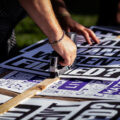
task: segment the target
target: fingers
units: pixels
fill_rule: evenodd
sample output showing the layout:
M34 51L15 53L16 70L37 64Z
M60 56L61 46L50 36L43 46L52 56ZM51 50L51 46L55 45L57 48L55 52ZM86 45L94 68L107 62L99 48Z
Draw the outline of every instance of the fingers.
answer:
M100 43L100 40L96 37L95 33L91 30L83 26L81 24L78 24L78 23L74 22L74 24L73 27L70 29L73 30L73 33L74 31L77 32L78 34L81 34L82 33L84 36L86 40L90 45L92 45L92 41L94 41L95 43L97 43L97 44ZM73 28L73 29L72 29Z
M86 40L87 40L88 44L92 45L92 43L90 39L90 37L87 31L83 30L82 32Z
M96 43L98 43L96 44L100 43L100 41L96 36L92 30L86 28L81 31L85 38L88 43L88 44L92 45L92 40Z
M98 44L100 43L100 41L96 36L92 30L88 29L85 30L89 33L89 34L92 39Z
M75 54L71 56L67 56L63 59L65 60L63 61L58 62L63 66L70 66L74 63L76 56L76 54Z
M66 56L68 57L64 58L64 61L60 61L59 63L63 66L70 66L71 65L71 61L70 57Z
M71 32L69 27L67 27L66 32Z
M87 28L73 20L71 17L66 18L68 19L64 19L66 22L65 21L66 25L64 25L66 33L67 32L75 32L79 34L81 34L81 32L84 36L87 42L91 45L92 45L92 41L93 41L98 44L99 42L100 44L100 41L96 36L93 31Z
M72 49L73 50L68 53L66 53L61 57L63 57L63 61L58 62L63 66L71 66L74 62L76 57L77 51L76 53L77 49L76 47Z

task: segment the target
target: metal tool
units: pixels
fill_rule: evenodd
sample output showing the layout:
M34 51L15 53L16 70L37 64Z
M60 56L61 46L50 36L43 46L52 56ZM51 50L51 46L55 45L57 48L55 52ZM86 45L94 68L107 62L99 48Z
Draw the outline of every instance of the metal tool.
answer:
M71 69L75 66L76 61L74 61L74 63L70 66L62 66L59 64L60 63L58 62L63 60L60 55L58 55L54 50L51 55L50 68L50 77L53 78L58 77L63 74L67 71ZM75 33L73 37L73 32L72 34L69 33L70 39L72 35L72 40L73 40L76 45L77 43L77 42L75 38Z

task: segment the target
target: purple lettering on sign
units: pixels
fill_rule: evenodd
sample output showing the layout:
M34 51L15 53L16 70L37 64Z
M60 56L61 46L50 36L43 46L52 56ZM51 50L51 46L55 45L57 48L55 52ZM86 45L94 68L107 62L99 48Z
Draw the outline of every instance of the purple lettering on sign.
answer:
M99 93L103 94L116 95L120 95L120 80L113 82L112 84L105 89L99 92Z
M77 91L84 87L88 82L89 81L67 81L67 82L63 84L63 85L58 88L59 89L69 90L73 90Z

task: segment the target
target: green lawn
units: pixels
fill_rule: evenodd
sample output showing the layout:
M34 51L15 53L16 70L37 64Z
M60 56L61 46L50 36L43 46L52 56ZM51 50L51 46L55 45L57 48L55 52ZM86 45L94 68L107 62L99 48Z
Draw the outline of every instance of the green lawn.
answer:
M31 19L32 18L27 17L21 21L16 27L15 29L17 42L19 48L21 49L34 43L42 39L46 38L46 37L37 26ZM98 16L96 15L84 15L72 14L72 18L81 24L88 27L96 24L96 23Z

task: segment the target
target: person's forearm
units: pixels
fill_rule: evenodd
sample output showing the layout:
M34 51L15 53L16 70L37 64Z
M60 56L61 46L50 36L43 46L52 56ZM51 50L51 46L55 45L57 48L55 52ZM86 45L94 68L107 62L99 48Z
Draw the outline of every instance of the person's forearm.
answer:
M70 13L68 11L65 3L64 0L51 0L51 1L53 5L53 7L57 16L59 17L66 16L70 16Z
M50 40L51 41L58 40L61 36L63 33L63 32L54 14L50 0L19 0L20 3L23 7L28 13L35 22L43 31L48 37Z

